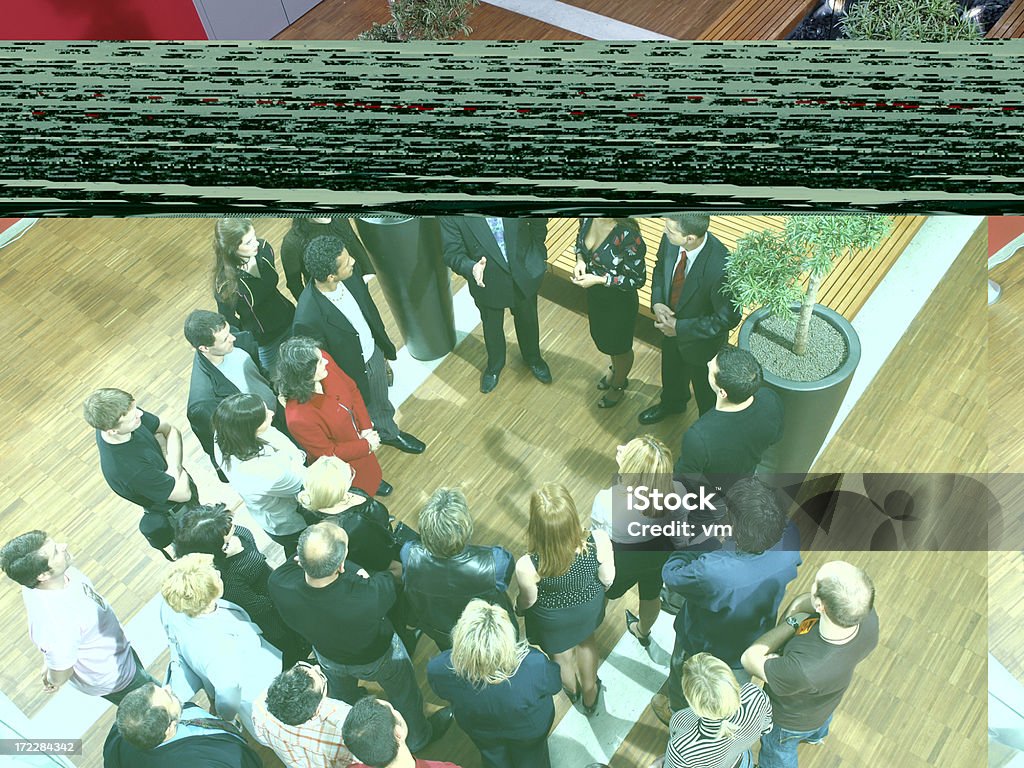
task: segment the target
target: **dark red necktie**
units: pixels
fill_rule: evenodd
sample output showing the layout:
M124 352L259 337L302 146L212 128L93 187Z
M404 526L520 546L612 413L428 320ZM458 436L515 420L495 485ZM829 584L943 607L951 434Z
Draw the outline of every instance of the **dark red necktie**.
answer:
M677 306L681 297L686 275L686 268L688 257L686 250L680 249L680 257L673 276L670 293L670 308L674 310Z

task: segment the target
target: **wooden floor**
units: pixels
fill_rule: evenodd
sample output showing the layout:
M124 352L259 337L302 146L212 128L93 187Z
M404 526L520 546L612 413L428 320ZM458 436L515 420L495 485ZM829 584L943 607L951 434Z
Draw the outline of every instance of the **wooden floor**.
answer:
M136 533L137 510L108 491L99 472L93 434L80 417L80 401L97 386L117 386L134 393L141 405L183 427L192 351L181 336L181 321L192 308L210 308L210 220L112 220L45 220L3 251L0 261L0 310L5 374L0 390L0 417L8 427L0 435L0 509L4 536L41 526L70 543L79 567L91 576L126 623L156 592L166 565ZM636 363L624 404L611 411L596 410L594 385L607 363L590 342L584 314L546 300L540 303L541 345L556 379L550 388L536 383L513 351L497 392L484 399L476 390L485 353L480 330L466 339L400 409L400 423L430 444L418 458L388 450L381 456L386 475L397 489L387 503L397 518L412 521L424 497L440 483L462 483L477 521L476 541L503 544L519 555L523 550L527 498L532 489L551 478L565 482L583 510L611 478L615 445L647 430L675 446L695 412L642 431L634 417L658 396L659 352L638 341ZM868 567L878 584L883 630L882 646L864 667L841 710L828 746L807 753L803 766L980 765L983 751L986 556L956 553L851 555L851 559ZM929 447L943 467L945 431L935 435L934 389L907 386L900 427L879 432L876 413L862 423L873 431L874 450L852 429L828 461L852 472L885 455L915 457L907 467L924 471ZM0 673L0 689L31 717L45 701L37 686L38 655L28 639L18 588L6 580L0 588L0 620L8 629ZM646 766L664 744L665 732L647 711L614 761L613 767ZM238 504L237 497L216 479L202 450L185 428L186 464L195 477L203 500ZM972 367L978 341L960 316L961 333L948 335L936 358L946 361L945 386L950 365ZM970 305L970 280L982 296L983 277L965 278L960 262L933 298L961 308ZM479 755L455 729L425 755L477 768ZM897 383L919 380L918 345L899 346L887 365ZM633 605L634 594L610 608L598 638L603 653L622 635L622 605ZM100 766L99 747L112 719L112 711L89 733L80 766ZM256 231L278 245L288 222L260 218ZM823 555L808 556L797 586L805 589ZM370 285L390 329L395 327L375 284ZM425 642L415 661L421 671L429 651Z
M989 368L988 383L988 395L991 405L988 427L990 448L989 469L994 472L1024 472L1024 396L1020 384L1024 377L1024 304L1024 255L1019 255L992 270L990 277L1002 285L1003 290L1000 300L988 309Z

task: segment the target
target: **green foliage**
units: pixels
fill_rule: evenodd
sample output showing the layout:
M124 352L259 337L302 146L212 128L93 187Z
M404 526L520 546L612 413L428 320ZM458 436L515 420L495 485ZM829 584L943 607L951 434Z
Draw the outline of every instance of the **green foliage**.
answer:
M892 227L892 220L881 216L840 214L836 215L799 215L788 217L783 236L804 254L803 272L809 272L813 276L823 277L829 273L837 260L856 250L875 247L887 236Z
M472 9L479 5L479 0L390 0L389 4L392 20L383 25L374 23L371 29L359 35L359 39L391 41L426 40L444 40L467 35L472 31L467 22Z
M965 18L956 0L860 0L841 22L844 32L848 38L862 40L909 40L923 42L949 42L982 39L982 33L978 24L971 18Z
M767 307L774 315L787 316L792 304L800 302L804 293L798 281L804 270L804 257L784 234L771 230L749 232L742 236L727 261L725 284L726 293L730 295L737 309Z

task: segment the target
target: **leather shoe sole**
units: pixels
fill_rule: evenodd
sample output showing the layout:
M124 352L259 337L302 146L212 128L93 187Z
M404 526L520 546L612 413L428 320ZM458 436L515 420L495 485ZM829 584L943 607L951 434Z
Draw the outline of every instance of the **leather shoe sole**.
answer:
M427 719L431 729L431 735L428 744L435 742L443 736L451 726L453 719L453 713L450 707L445 707L428 717Z
M421 454L427 445L409 433L400 432L396 437L388 440L381 440L381 444L396 448L403 452L413 454Z
M499 379L499 373L494 373L485 372L481 375L480 384L480 393L487 394L493 391L497 386Z
M648 425L657 423L672 415L677 415L682 413L686 410L669 410L660 405L656 405L642 411L638 416L639 423Z

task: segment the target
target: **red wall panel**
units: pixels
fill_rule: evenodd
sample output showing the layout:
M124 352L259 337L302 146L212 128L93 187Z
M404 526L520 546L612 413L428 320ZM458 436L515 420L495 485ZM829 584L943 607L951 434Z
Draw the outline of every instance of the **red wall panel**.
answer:
M207 37L192 0L0 0L0 37L10 40L205 40Z

